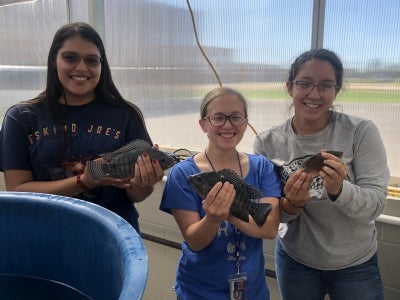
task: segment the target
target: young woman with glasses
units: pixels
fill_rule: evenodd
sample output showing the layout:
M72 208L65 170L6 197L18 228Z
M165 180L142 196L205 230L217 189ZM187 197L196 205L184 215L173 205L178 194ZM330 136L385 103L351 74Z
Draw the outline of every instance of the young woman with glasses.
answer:
M383 288L377 260L377 234L374 220L383 212L389 176L384 146L376 125L369 120L337 112L333 108L334 101L343 84L343 66L336 54L326 49L314 49L301 54L292 64L286 84L288 92L293 99L294 115L283 123L259 134L255 141L254 152L268 157L275 164L284 186L283 191L284 196L280 200L282 229L276 242L276 271L280 292L283 300L324 299L327 292L332 300L374 300L383 299ZM304 162L316 153L322 153L323 160L321 170L314 161L314 172L306 172ZM323 150L339 151L343 153L340 158Z
M65 25L56 32L48 56L46 89L35 98L12 106L6 113L0 134L0 168L4 173L6 189L10 191L39 192L70 196L90 201L109 209L126 219L135 229L139 230L137 212L133 204L142 201L152 193L155 183L163 178L163 172L158 162L151 160L148 155L143 155L131 167L135 169L133 178L122 179L106 178L95 181L85 167L85 161L95 159L102 153L114 151L132 140L141 139L151 143L140 108L122 98L113 82L102 40L95 30L87 24L79 22Z
M242 139L247 126L247 102L239 92L227 87L221 87L210 91L201 102L199 125L208 138L208 144L203 151L175 165L169 173L160 206L161 210L173 215L183 235L182 254L177 270L175 288L178 299L269 299L269 291L266 283L263 250L263 239L273 239L277 233L279 222L279 214L278 199L281 193L281 187L272 163L264 157L240 152L235 148ZM265 222L259 227L250 215L249 222L243 221L229 212L236 193L243 192L228 182L209 183L211 189L205 197L200 197L188 182L188 176L202 172L217 172L225 169L231 169L247 183L259 189L263 195L254 201L272 204L272 209Z

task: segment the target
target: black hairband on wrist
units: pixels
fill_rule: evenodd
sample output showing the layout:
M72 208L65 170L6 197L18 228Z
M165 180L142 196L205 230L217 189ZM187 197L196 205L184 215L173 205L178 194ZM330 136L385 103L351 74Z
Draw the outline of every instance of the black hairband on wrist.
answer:
M306 205L306 204L302 206L297 205L291 201L288 197L284 196L284 198L286 198L288 200L289 204L293 206L294 207L295 207L299 209L303 209Z

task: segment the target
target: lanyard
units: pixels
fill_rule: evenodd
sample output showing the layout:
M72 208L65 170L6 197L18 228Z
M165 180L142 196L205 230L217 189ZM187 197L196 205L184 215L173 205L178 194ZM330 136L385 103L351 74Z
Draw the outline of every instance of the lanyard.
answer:
M235 237L236 251L236 260L237 274L241 273L240 272L240 243L241 233L237 228L235 225L234 230Z

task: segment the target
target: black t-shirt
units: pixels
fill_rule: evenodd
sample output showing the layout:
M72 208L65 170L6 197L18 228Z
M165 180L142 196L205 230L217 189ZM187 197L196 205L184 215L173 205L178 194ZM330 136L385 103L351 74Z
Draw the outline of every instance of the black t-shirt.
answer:
M64 125L65 136L61 135L59 125L55 123L48 110L43 104L19 104L12 107L7 113L0 132L0 170L31 170L35 180L58 180L77 175L82 172L86 161L97 158L99 154L114 151L130 141L137 139L143 139L152 143L144 128L137 115L133 110L104 103L95 100L87 104L79 106L64 106L66 121ZM102 206L116 213L128 221L138 231L138 213L134 206L127 196L125 190L109 186L103 186L78 195L77 197Z

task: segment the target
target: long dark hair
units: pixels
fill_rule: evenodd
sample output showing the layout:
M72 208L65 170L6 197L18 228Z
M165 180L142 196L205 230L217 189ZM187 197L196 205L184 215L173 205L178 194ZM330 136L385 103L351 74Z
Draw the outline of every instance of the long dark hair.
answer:
M340 59L334 52L327 49L321 48L313 49L308 51L304 52L299 56L297 57L291 66L289 73L288 80L291 84L298 73L303 64L310 60L315 58L324 61L326 61L331 64L334 70L336 79L337 90L340 90L343 84L343 72L344 72L342 63Z
M101 38L94 28L88 24L83 22L76 22L67 24L58 29L54 36L48 55L47 66L47 80L45 90L33 99L26 102L31 103L44 103L48 108L53 118L62 126L65 117L60 108L59 98L64 94L64 89L58 77L56 67L56 57L59 50L63 45L66 40L78 36L94 44L99 50L102 59L101 63L102 67L99 82L95 88L96 100L113 105L122 106L133 110L141 122L142 135L149 139L143 115L139 107L132 103L125 100L120 93L113 82L110 68L107 59L104 46ZM67 104L67 99L65 99Z

